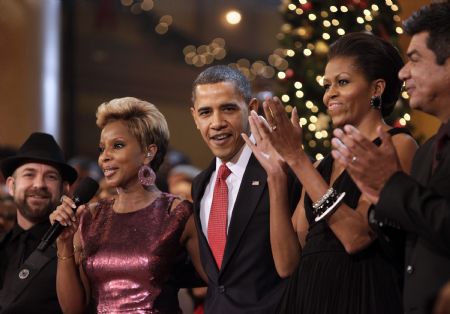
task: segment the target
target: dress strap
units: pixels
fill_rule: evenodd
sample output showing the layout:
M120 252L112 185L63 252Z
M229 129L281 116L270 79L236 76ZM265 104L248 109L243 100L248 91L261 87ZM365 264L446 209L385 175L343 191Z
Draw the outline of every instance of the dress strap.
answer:
M388 133L392 136L399 134L404 134L411 135L411 133L409 129L407 128L401 127L403 128L393 128L389 130L388 129Z
M183 199L176 195L170 193L162 192L160 196L158 196L162 199L163 199L165 205L163 205L167 208L167 212L170 213L178 207L183 201ZM180 202L176 207L173 207L173 203L177 200L181 201Z
M411 136L409 129L405 128L393 128L389 130L388 129L388 133L392 136L394 136L398 134L406 134ZM381 144L381 139L378 137L372 142L378 146Z

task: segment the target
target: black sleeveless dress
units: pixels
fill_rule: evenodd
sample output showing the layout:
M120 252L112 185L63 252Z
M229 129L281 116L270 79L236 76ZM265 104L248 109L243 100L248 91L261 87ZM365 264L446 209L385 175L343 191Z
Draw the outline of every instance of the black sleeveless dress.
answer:
M354 255L349 255L325 221L315 222L312 207L312 200L306 195L304 204L307 219L310 225L298 268L291 276L277 313L314 314L379 314L402 313L401 280L402 276L401 261L396 264L392 261L392 256L386 256L379 240L375 240L369 247ZM339 192L346 192L344 201L350 208L356 208L361 192L345 170L336 180L333 186ZM330 182L333 160L332 156L328 155L318 166L318 170L326 181ZM390 134L409 133L405 128L390 129ZM381 141L378 137L373 143L379 145ZM399 253L400 259L403 254Z

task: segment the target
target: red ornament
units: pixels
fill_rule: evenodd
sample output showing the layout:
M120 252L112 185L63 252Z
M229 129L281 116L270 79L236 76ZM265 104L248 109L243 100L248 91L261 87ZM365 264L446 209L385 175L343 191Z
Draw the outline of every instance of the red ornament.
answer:
M392 40L391 39L389 34L387 30L386 29L385 25L384 25L380 23L377 28L378 32L378 36L379 36L384 39L388 41Z
M289 68L289 70L288 68L285 72L286 76L286 78L290 78L293 77L294 73L294 72L293 70Z
M301 5L301 8L305 11L310 11L313 7L311 2L306 2L305 4Z
M360 7L358 8L364 9L368 7L368 2L365 0L347 0L346 3L349 6L356 7Z
M397 128L401 128L405 127L405 126L401 124L399 119L396 119L393 123L393 127Z

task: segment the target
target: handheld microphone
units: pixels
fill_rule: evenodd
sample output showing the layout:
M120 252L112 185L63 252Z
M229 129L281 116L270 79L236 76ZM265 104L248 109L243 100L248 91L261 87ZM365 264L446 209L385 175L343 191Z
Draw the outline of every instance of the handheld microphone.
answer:
M89 177L82 179L82 180L77 188L74 192L72 199L77 207L88 202L96 193L99 186L97 182ZM65 227L56 221L47 231L44 235L37 249L43 251L47 249L49 245L51 245L61 233Z

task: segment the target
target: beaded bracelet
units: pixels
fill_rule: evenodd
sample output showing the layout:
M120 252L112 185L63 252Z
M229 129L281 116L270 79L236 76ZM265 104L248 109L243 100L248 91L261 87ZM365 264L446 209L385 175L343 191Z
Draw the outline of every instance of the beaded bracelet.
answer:
M326 208L330 206L330 205L334 203L338 195L337 191L333 189L332 193L326 198L321 203L320 205L314 208L313 206L313 209L316 215L320 212L323 212L325 207Z
M70 259L74 257L74 254L67 256L61 256L58 251L57 254L56 253L58 259L64 261Z
M333 187L330 187L322 197L320 197L317 201L313 203L312 207L314 208L312 209L318 209L332 194L336 193L336 192Z
M314 211L315 216L316 214L315 221L317 222L321 220L326 218L333 213L336 208L341 204L346 193L344 192L337 194L337 192L336 192L330 196L321 206Z

